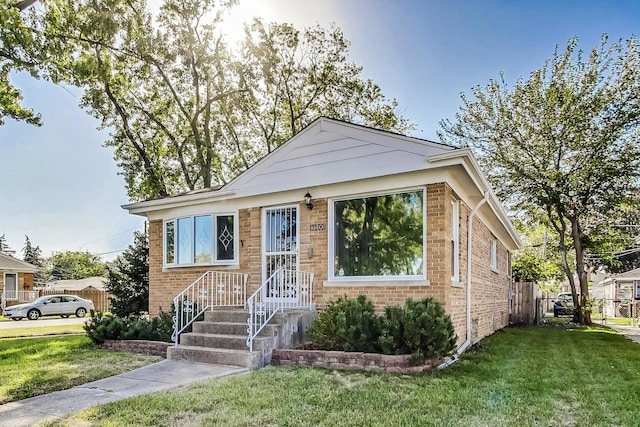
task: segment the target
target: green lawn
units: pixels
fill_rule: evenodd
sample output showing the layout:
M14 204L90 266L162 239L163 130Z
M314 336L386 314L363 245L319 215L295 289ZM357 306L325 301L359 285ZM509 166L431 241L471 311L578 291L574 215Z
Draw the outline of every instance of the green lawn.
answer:
M599 328L573 329L554 325L546 327L509 328L484 340L477 350L465 353L461 361L444 370L428 374L413 376L351 372L306 368L291 369L270 367L245 375L214 380L186 388L133 398L88 409L64 420L48 425L143 426L171 425L180 426L238 425L249 426L275 425L286 426L401 426L468 426L591 426L636 425L640 419L640 346L607 329Z
M6 329L0 328L0 338L8 338L25 337L38 336L53 335L76 334L84 334L85 332L82 324L77 324L75 325L45 326L28 327L13 329Z
M69 388L81 384L124 372L161 360L160 357L111 352L95 349L90 340L84 334L42 338L0 339L0 404Z

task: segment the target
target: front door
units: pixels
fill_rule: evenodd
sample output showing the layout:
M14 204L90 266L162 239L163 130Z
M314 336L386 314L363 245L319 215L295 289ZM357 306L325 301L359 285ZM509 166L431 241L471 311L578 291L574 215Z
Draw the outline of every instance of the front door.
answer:
M263 282L271 278L274 272L280 270L280 274L273 280L269 284L265 290L264 298L272 301L293 302L298 300L296 273L299 269L298 260L299 249L298 234L298 206L285 206L263 209L263 262L262 266Z

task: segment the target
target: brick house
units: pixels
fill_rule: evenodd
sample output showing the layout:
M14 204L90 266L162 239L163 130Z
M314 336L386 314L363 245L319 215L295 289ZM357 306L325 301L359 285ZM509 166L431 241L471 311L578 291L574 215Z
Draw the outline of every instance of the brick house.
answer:
M161 199L123 205L131 213L149 218L150 266L150 313L155 316L161 308L167 311L175 297L193 283L198 290L188 291L175 300L195 304L215 293L236 298L219 304L209 299L198 305L247 305L246 300L255 293L248 307L250 328L265 311L312 306L322 310L329 300L344 296L367 295L381 312L385 305L402 305L409 296L415 299L431 296L440 301L452 318L461 345L466 346L509 324L510 252L519 246L519 238L469 150L458 148L321 117L226 185Z
M0 253L0 289L1 293L0 302L0 308L10 305L31 301L37 297L37 291L34 291L34 273L39 269L33 265L8 255Z

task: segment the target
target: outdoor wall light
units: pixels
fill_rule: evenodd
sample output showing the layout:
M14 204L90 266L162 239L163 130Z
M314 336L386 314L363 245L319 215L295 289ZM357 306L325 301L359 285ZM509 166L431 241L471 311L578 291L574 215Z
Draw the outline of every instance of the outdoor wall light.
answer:
M307 192L304 196L305 203L308 209L310 210L314 209L313 208L312 198L309 192Z

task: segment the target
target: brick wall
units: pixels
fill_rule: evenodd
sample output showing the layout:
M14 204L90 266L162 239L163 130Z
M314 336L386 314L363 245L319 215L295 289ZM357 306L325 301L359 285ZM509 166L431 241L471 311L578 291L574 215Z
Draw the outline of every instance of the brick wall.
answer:
M167 356L167 347L173 345L172 343L168 343L155 341L141 340L108 340L98 346L102 349L110 351L125 352L159 356L166 358Z
M310 210L301 202L299 206L299 252L300 270L311 271L315 273L313 296L319 309L323 309L330 300L346 295L352 298L364 293L375 303L377 312L381 312L386 305L403 305L407 298L419 299L433 297L442 303L452 319L460 345L466 338L467 226L470 209L465 203L459 202L459 280L456 284L451 282L451 201L458 199L449 186L444 183L427 185L425 209L427 214L426 235L426 265L428 282L413 281L409 287L401 281L340 284L328 282L328 228L328 201L324 199L314 199L314 209ZM477 216L473 219L472 302L472 319L476 327L473 332L474 341L483 337L508 324L508 292L510 280L507 274L507 252L505 247L498 242L498 271L493 271L490 266L490 231ZM211 267L191 267L162 270L162 221L151 221L149 226L150 242L150 313L156 315L160 307L168 311L173 297ZM240 265L232 270L249 274L248 295L260 286L262 278L261 229L261 209L257 207L239 211ZM228 268L213 267L219 271Z

